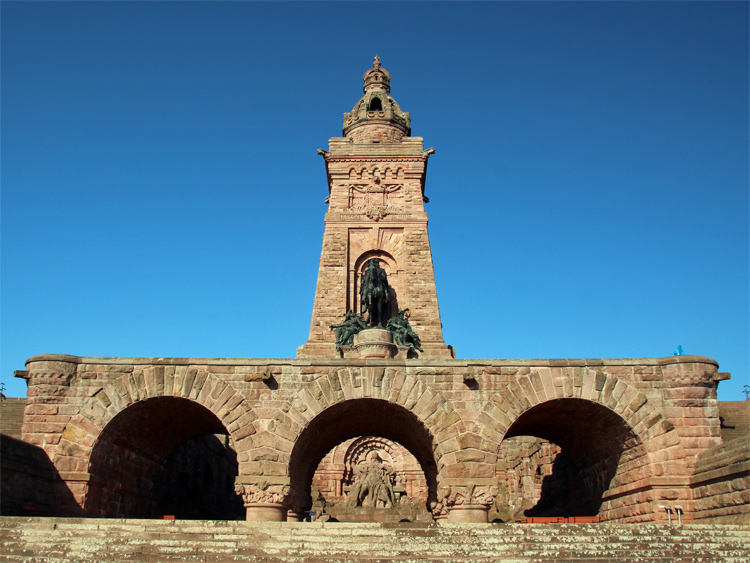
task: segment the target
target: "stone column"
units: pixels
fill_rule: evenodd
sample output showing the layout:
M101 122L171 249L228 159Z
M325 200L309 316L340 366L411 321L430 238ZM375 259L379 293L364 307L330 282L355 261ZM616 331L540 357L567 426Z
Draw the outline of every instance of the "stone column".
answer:
M242 497L246 511L246 521L286 521L290 503L291 489L289 485L277 484L270 484L263 480L259 480L253 483L237 483L234 490Z
M454 486L443 486L439 488L438 493L439 503L433 513L436 519L444 519L448 522L453 522L487 523L489 511L494 503L499 488L495 485L477 485L472 482L464 485Z

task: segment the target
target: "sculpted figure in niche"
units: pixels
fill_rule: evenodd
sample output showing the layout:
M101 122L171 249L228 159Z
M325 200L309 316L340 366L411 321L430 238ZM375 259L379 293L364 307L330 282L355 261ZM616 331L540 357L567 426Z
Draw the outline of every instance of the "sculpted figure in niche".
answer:
M360 314L355 314L351 309L346 314L345 319L342 323L329 325L330 330L335 328L336 348L339 352L342 346L352 346L354 336L368 326Z
M390 309L390 288L385 270L380 267L378 259L371 259L368 263L363 275L360 289L361 305L361 309L362 315L368 312L368 326L373 327L378 326L382 328L385 321L387 321Z
M397 344L401 346L406 346L412 349L423 351L421 347L421 342L419 336L415 333L408 320L409 316L409 308L398 311L398 315L393 317L388 320L386 327L393 334Z
M348 504L353 507L391 508L397 504L393 486L395 479L395 473L383 463L376 451L372 451L367 454L366 459L358 464L355 469L355 479L349 494Z

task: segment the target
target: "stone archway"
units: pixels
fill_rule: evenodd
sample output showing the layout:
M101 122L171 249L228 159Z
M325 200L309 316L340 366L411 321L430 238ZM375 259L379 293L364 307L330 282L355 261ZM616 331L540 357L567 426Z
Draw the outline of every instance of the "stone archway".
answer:
M252 437L257 431L255 427L256 415L236 389L211 371L185 365L138 365L134 370L93 389L91 397L77 415L73 416L64 428L52 460L56 467L65 471L64 481L80 505L90 515L132 514L131 509L107 509L108 501L94 500L104 481L91 471L103 466L94 449L111 442L117 443L123 437L113 438L120 423L110 427L110 423L134 416L156 423L160 420L159 405L177 405L179 420L163 421L164 433L172 439L155 437L155 444L161 440L165 448L178 448L180 437L206 436L203 446L220 450L230 446L238 462L247 458L247 451L252 449ZM174 428L180 425L185 417L203 421L186 434ZM215 482L218 478L217 467L204 468L203 474L211 473ZM215 434L224 437L210 440ZM133 441L124 438L127 445ZM194 422L188 419L188 426ZM145 507L137 510L148 511ZM159 448L150 448L158 452Z
M655 505L664 498L677 499L689 504L689 490L681 484L686 471L686 456L674 426L653 406L645 395L613 374L593 368L523 368L508 387L490 399L485 406L484 413L488 431L499 443L516 436L529 435L552 442L568 444L568 452L559 462L560 468L576 466L564 460L578 457L578 473L590 473L592 478L603 482L594 489L602 490L598 513L608 519L626 522L655 520ZM585 508L565 508L572 514L592 511L591 504ZM615 459L615 467L596 467L597 463ZM566 431L572 436L560 435Z
M611 410L595 402L574 398L559 398L538 404L524 412L508 429L498 455L498 480L504 492L499 508L505 517L565 517L609 515L609 507L603 505L603 497L608 490L627 486L638 480L649 476L648 457L641 441L622 418Z
M478 446L482 440L476 437L473 429L466 426L450 401L425 378L384 366L338 368L322 375L311 376L299 389L294 398L280 405L271 419L252 437L254 448L246 453L247 462L241 459L239 483L247 490L248 517L256 518L251 506L272 503L278 512L283 504L297 513L304 512L310 506L309 483L319 462L332 447L349 438L361 435L389 436L411 451L424 467L428 465L438 481L466 475L467 471L464 461L457 453L468 442ZM349 422L319 422L328 420L326 412L338 412L337 405L343 404L365 406L371 420L361 422L356 433L346 428ZM330 427L330 431L319 444L312 438L313 427L319 430ZM494 471L494 463L471 463L470 471L487 468L489 477ZM405 423L405 427L389 426L388 417L391 413ZM402 435L409 426L420 430L405 442ZM316 459L304 459L300 451ZM272 516L258 514L258 518L266 519ZM334 431L335 424L343 428Z
M217 416L205 407L189 399L169 397L156 397L137 402L123 410L109 422L100 434L92 448L89 465L90 482L84 508L87 514L99 517L132 517L148 518L168 514L183 518L218 519L233 519L243 516L241 500L234 490L234 483L237 473L237 459L226 429Z
M296 441L290 457L289 471L291 488L296 494L294 512L308 511L313 501L310 495L313 476L321 460L335 447L352 438L377 436L402 445L417 461L422 470L427 486L427 501L422 508L426 514L427 504L437 499L438 468L434 458L434 438L427 428L413 413L401 406L381 399L361 398L349 400L333 405L316 416L304 429Z

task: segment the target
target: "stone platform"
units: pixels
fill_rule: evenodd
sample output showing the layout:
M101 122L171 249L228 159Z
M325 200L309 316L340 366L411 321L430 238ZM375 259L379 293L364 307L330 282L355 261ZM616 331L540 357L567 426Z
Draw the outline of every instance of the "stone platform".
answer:
M459 563L480 562L551 563L558 562L599 563L614 561L621 563L666 562L695 563L746 563L750 557L750 527L731 525L688 525L680 527L661 524L620 525L608 524L518 524L507 525L475 524L286 523L268 522L30 518L2 517L0 521L1 560L8 563L92 563L96 562L121 563L179 562L184 563L341 563L354 561L371 563L431 561Z

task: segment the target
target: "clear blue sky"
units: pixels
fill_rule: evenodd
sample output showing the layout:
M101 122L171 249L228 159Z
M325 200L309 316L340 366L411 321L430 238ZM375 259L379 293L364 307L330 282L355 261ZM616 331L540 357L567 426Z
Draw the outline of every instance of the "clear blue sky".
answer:
M361 96L362 75L377 53L392 76L392 95L412 117L412 131L438 150L430 161L427 182L431 242L445 338L461 358L664 357L681 344L686 354L712 356L733 379L720 385L720 399L741 401L749 373L748 224L748 2L255 3L231 2L2 2L2 379L10 396L24 396L25 383L11 376L32 355L46 353L103 356L292 357L307 338L321 247L327 189L323 160L314 153L341 132L342 116Z

